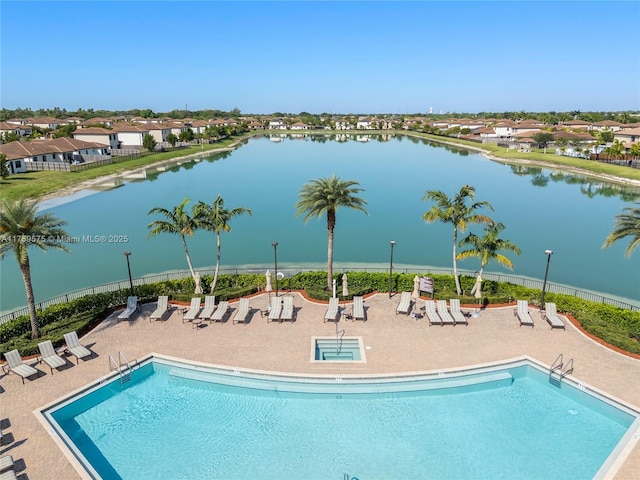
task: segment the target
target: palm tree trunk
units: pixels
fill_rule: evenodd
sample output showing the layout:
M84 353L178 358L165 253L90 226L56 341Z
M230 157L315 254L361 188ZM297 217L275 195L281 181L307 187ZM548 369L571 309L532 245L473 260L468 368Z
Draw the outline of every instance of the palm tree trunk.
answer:
M485 265L481 265L481 268L478 275L481 279L482 277ZM471 295L475 294L477 283L474 283L474 285L470 292Z
M32 332L31 337L33 339L40 338L40 333L39 326L36 312L34 296L30 272L29 258L26 254L23 261L19 262L20 269L22 274L25 286L29 314Z
M332 291L333 267L333 250L334 238L335 216L335 211L327 211L328 235L328 266L327 287L328 291Z
M456 288L457 294L461 296L461 288L458 275L457 268L457 263L456 259L457 253L456 249L457 245L457 229L458 228L454 227L453 242L453 268Z
M220 234L218 233L216 234L217 238L217 259L216 266L214 274L214 278L212 284L211 283L210 293L213 293L215 289L217 282L219 271L220 262L221 256L221 243Z
M192 265L185 237L182 234L181 237L184 249L186 256L186 258L190 272L195 283L196 279L195 272Z

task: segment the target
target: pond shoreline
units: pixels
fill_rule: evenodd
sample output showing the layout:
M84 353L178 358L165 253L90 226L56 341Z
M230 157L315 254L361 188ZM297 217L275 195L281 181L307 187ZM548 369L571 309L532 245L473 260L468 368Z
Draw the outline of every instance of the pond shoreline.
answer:
M433 141L478 152L490 160L505 164L515 164L537 166L544 168L561 170L578 175L584 175L595 179L627 186L640 188L640 181L612 175L597 173L588 170L535 160L521 159L508 159L497 156L480 147L471 146L448 140L433 139L426 137L411 134L411 132L396 132L399 134ZM110 180L137 173L142 172L150 167L156 167L173 163L177 161L199 158L226 151L233 151L240 145L242 141L250 137L244 137L227 146L174 158L116 173L99 177L76 184L39 197L38 202L43 202L62 197L74 195L80 191L90 189ZM257 132L251 137L264 134L266 132Z

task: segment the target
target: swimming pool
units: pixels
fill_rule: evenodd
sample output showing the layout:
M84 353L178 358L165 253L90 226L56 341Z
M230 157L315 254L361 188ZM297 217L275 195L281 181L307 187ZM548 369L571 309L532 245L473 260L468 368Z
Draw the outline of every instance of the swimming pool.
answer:
M604 475L639 426L638 412L614 400L608 401L582 384L565 379L560 388L550 385L545 371L531 359L520 359L487 367L404 377L349 378L339 375L311 378L212 368L155 355L145 360L133 373L131 381L122 385L117 374L40 410L56 442L75 458L76 467L88 478L156 479L161 478L272 478L343 479L346 473L362 480L374 478L528 478L585 479Z

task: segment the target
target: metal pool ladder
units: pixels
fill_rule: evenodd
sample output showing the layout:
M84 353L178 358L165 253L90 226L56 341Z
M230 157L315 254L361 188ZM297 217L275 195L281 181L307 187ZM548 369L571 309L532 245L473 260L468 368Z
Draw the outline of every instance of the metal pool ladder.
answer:
M569 359L565 366L563 359L563 355L564 354L560 353L551 366L549 370L549 383L559 387L563 378L573 372L573 358Z
M117 370L119 374L121 383L122 384L126 383L131 380L131 371L132 369L130 363L122 351L118 351L118 363L111 354L109 356L110 370Z

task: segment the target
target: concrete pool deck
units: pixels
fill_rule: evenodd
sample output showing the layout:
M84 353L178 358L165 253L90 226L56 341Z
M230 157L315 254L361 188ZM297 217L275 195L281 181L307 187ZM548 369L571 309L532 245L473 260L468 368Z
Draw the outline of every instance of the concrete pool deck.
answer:
M0 417L4 439L0 455L13 455L19 480L47 480L53 478L81 478L36 417L33 411L109 373L109 354L116 358L120 350L131 362L153 352L200 362L235 367L306 374L371 374L421 372L453 368L498 361L526 355L550 366L559 353L574 360L574 377L627 403L640 407L640 360L617 353L593 341L568 322L565 330L551 329L536 310L531 308L536 327L520 327L512 306L482 310L479 318L470 317L468 326L430 326L425 318L414 319L409 316L394 313L401 295L374 294L364 300L367 322L341 320L337 326L347 336L362 336L366 349L366 364L310 363L310 337L335 335L335 323L322 321L328 304L309 301L297 292L280 292L294 296L296 322L269 322L259 312L268 305L267 293L250 297L252 312L249 324L233 324L232 318L239 303L235 300L225 323L204 322L197 329L189 322L183 322L179 309L173 309L163 320L150 322L149 317L156 303L144 305L131 321L118 321L116 311L80 340L97 355L76 365L70 357L66 368L51 374L47 364L37 364L36 359L25 359L25 363L34 366L43 373L22 383L19 375L3 373L0 379ZM640 447L636 438L631 452L615 477L619 479L640 478ZM352 305L347 302L347 313Z

